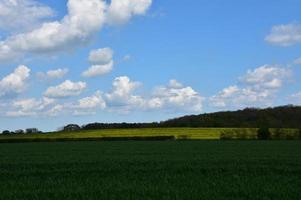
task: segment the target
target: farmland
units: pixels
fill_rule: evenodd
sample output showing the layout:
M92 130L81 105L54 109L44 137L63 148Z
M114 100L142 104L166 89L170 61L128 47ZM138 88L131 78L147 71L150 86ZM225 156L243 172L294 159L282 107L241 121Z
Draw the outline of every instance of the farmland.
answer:
M207 140L230 139L257 139L257 130L259 129L253 128L138 128L136 129L113 129L91 130L85 130L70 132L56 132L36 134L18 134L0 135L0 142L21 142L44 141L64 141L105 140L115 139L121 138L121 140L127 139L131 139L135 140L138 139L147 140L151 138L159 140L166 138L172 138L178 140ZM272 139L301 139L300 131L297 129L270 129L272 135Z
M11 140L18 139L29 140L40 139L51 140L68 139L72 140L91 139L98 139L112 137L140 137L163 136L175 136L176 138L197 139L219 139L221 132L226 129L212 128L143 128L141 129L113 129L95 130L87 131L65 132L57 132L42 134L34 134L4 135L0 136L0 141L7 139Z
M123 141L113 142L109 141L95 142L57 142L0 144L0 188L1 194L0 199L45 199L126 199L242 199L300 199L301 177L301 141L231 141L205 140L203 141Z

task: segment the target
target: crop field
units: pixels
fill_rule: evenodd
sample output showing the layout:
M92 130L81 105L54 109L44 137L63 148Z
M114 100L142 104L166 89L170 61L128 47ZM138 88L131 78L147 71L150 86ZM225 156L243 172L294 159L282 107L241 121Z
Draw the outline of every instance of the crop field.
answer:
M141 199L162 199L166 200L185 199L193 200L206 199L248 199L252 200L273 199L301 199L301 141L231 141L205 140L203 141L140 141L62 142L25 143L14 143L0 144L0 199L10 200L15 199L33 200L64 199L76 200L97 199L114 199L118 200Z
M132 138L141 138L146 140L152 137L155 139L160 140L165 137L168 138L172 138L178 140L206 140L229 139L257 139L257 128L140 128L138 129L108 129L96 130L69 132L56 132L37 134L20 134L0 135L0 142L15 142L48 141L67 141L98 140L102 140L118 138L122 138L121 140ZM301 136L298 129L270 129L273 139L301 139Z
M66 139L74 140L81 139L98 139L112 137L143 137L166 136L173 136L178 139L219 139L222 129L212 128L142 128L140 129L113 129L95 130L87 131L65 132L60 132L41 134L34 134L12 135L4 135L0 136L0 140L11 139L9 140L18 139L30 140L33 139L47 139L51 140Z

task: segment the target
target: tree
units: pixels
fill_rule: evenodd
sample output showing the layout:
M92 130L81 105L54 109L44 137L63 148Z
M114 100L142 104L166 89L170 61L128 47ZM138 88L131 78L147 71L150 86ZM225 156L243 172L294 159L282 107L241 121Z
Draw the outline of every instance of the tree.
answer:
M26 134L32 134L39 133L39 130L36 128L27 128L26 130Z
M10 131L9 130L5 130L1 133L4 135L6 135L10 134Z
M262 127L258 129L257 134L257 138L261 140L267 140L271 139L271 133L269 129L270 128L264 127Z
M20 129L18 130L17 131L16 129L15 134L24 134L24 130Z
M63 128L63 131L70 132L74 131L78 131L82 129L81 128L79 125L75 124L70 124L66 126Z

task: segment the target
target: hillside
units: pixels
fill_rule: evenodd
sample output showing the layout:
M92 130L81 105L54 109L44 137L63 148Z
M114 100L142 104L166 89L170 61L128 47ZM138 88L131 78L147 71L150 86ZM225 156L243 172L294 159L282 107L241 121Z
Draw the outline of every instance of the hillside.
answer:
M252 128L264 126L268 127L279 128L301 128L301 106L284 106L272 108L261 109L251 108L247 108L243 110L234 111L220 112L205 114L186 116L161 122L159 126L166 127L239 127Z

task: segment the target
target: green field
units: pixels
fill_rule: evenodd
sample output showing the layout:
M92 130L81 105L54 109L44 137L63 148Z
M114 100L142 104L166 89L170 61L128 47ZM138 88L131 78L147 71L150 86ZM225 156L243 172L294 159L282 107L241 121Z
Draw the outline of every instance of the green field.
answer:
M18 139L30 140L33 139L47 139L51 140L66 139L98 139L112 137L140 137L163 136L174 136L179 139L183 138L188 139L219 139L222 129L214 128L142 128L140 129L115 129L95 130L89 131L67 132L60 132L41 134L34 134L12 135L4 135L0 136L0 140L11 139L9 140Z
M222 134L222 139L225 138L238 139L257 139L257 128L141 128L139 129L112 129L94 130L88 131L66 132L57 132L38 134L20 134L0 135L0 142L14 142L47 141L84 140L100 140L110 138L117 138L121 137L128 138L140 137L143 138L154 137L171 136L175 139L180 140L186 139L193 140L213 140L220 139ZM298 129L277 129L269 129L272 133L274 139L301 139L300 133Z
M113 142L55 142L0 144L0 199L8 200L13 199L38 200L59 199L81 200L94 199L114 199L118 200L141 199L162 199L166 200L185 199L193 200L200 199L248 199L252 200L273 199L290 199L294 200L301 199L301 141L207 141L203 141L135 141Z

